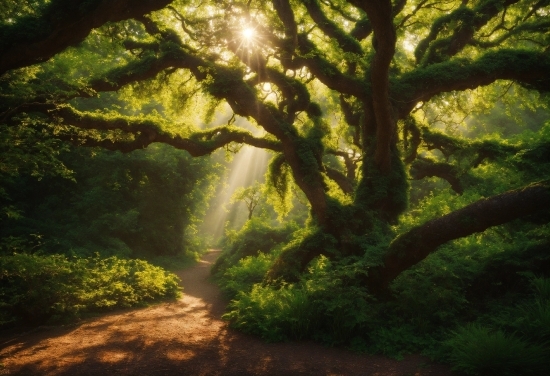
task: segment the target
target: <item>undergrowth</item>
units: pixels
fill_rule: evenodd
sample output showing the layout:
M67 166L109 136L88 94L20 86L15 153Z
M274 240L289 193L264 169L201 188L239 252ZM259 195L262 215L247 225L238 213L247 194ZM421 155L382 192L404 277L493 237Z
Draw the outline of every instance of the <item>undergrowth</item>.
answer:
M49 255L15 254L0 257L0 315L1 325L20 323L38 324L48 322L53 323L77 318L88 312L100 312L122 307L141 306L159 299L174 299L180 296L182 290L178 285L178 277L143 260L122 259L115 257L102 258L97 255L89 258L69 258L63 255Z
M259 233L250 230L260 225L254 224L233 235L232 249L249 247L250 254L217 271L217 279L222 289L231 300L224 318L239 330L259 336L268 341L282 341L308 338L317 340L331 346L343 346L357 350L399 358L411 353L422 353L436 360L450 364L457 371L470 375L500 375L513 374L538 375L549 374L550 364L546 359L550 351L550 257L547 240L539 235L546 233L545 227L529 234L519 222L509 226L520 228L526 236L512 243L505 228L488 229L484 234L461 239L445 246L422 262L403 273L392 283L392 299L378 300L369 294L362 281L372 260L358 257L333 260L321 256L313 260L298 282L273 284L264 280L265 275L284 247L282 242L271 247L271 251L252 252L249 240ZM293 243L304 231L294 232Z

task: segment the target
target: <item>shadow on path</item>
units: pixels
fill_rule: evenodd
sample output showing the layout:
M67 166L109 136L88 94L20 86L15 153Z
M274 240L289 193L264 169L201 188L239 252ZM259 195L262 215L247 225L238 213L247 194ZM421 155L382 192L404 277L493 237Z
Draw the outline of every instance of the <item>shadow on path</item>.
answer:
M411 356L399 361L377 356L358 354L342 349L328 348L312 342L299 342L267 344L254 337L234 331L221 318L226 303L222 298L218 289L209 279L211 265L219 255L219 251L211 251L195 266L177 273L184 287L184 297L177 302L165 303L143 309L136 309L110 314L89 320L78 325L44 328L9 339L0 339L0 374L19 375L245 375L359 375L385 376L396 375L435 376L448 376L452 374L447 367L428 363L424 357Z

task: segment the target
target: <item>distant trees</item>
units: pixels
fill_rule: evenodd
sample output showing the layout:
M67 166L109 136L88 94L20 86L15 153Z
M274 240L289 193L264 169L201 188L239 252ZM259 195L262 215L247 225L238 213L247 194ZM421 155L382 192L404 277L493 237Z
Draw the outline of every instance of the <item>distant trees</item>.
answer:
M6 195L1 201L18 214L2 218L0 233L2 253L36 251L90 256L97 252L102 254L148 258L183 255L187 252L189 258L199 250L196 227L207 206L207 201L211 196L219 169L212 166L207 160L190 158L186 153L161 145L156 145L148 149L128 154L115 153L92 149L74 149L61 153L60 160L72 172L69 178L45 176L40 181L28 176L15 176L2 184Z

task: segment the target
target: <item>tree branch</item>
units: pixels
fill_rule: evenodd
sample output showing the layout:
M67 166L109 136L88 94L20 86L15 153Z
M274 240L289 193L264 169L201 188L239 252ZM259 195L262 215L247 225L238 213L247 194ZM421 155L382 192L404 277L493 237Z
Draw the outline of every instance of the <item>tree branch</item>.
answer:
M390 245L381 265L370 270L366 281L370 291L376 294L383 294L390 284L400 273L423 260L440 246L450 241L476 233L540 211L548 211L550 207L550 182L542 182L480 200L458 210L414 228L394 240Z
M286 68L290 66L293 58L294 52L298 44L298 29L291 6L288 0L274 0L272 3L285 28L285 38L280 45L282 53L281 60L281 64Z
M550 58L548 54L535 51L502 49L497 51L487 52L476 60L472 61L468 59L456 59L419 68L404 74L392 82L391 89L391 96L396 106L399 110L399 118L405 118L420 101L426 102L439 93L471 89L491 84L498 80L512 80L530 88L544 92L550 91Z
M331 180L335 181L343 192L350 195L354 192L354 187L352 181L346 176L338 170L325 166L325 170L327 175Z
M324 34L331 38L335 39L340 47L344 52L348 52L360 55L362 55L363 51L360 44L352 37L351 37L327 17L322 10L320 5L317 0L311 0L304 2L304 4L309 14L314 21Z
M42 16L29 19L16 20L15 24L1 26L0 31L0 76L9 70L31 65L45 61L63 50L84 40L93 28L97 28L108 22L115 22L137 17L155 10L161 9L173 0L74 0L70 2L62 0L54 0L45 9ZM21 28L25 28L25 32L21 32Z
M195 131L187 138L164 131L162 124L153 119L149 119L126 117L114 117L103 115L83 113L68 106L64 106L49 112L50 116L63 119L63 123L80 129L108 131L118 130L135 135L134 139L126 141L108 140L99 140L90 136L82 135L72 135L63 134L60 138L78 143L82 137L82 146L100 146L112 150L118 150L126 152L147 147L150 143L161 142L170 145L178 149L186 150L193 156L200 156L209 154L216 150L233 142L242 143L256 147L280 152L283 148L279 142L269 138L256 138L250 132L234 127L223 126L202 131Z
M414 180L419 180L428 177L438 177L447 181L455 192L460 195L464 192L464 188L459 178L459 173L455 166L446 163L433 161L433 160L425 158L417 158L411 166L410 171L411 178Z
M428 36L419 43L415 51L416 62L425 65L443 61L455 55L463 49L471 40L476 30L482 27L506 7L518 2L520 0L506 0L502 1L482 1L473 9L463 6L449 14L441 17L434 22ZM448 27L453 22L457 23L451 36L441 39L437 39L440 32Z

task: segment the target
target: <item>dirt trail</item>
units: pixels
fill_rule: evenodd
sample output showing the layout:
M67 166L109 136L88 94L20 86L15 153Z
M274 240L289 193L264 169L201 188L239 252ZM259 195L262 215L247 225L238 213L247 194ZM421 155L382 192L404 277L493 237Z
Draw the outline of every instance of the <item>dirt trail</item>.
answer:
M166 303L143 309L134 309L90 319L75 325L58 327L44 327L26 334L0 333L0 375L233 375L361 375L384 376L396 375L435 376L447 376L452 374L447 367L427 363L427 359L417 356L411 356L400 362L382 357L357 354L341 349L328 348L312 342L266 344L254 337L234 331L221 318L225 304L216 286L208 281L210 266L219 255L219 251L212 251L204 256L203 260L193 267L178 273L184 287L184 297L177 302Z

